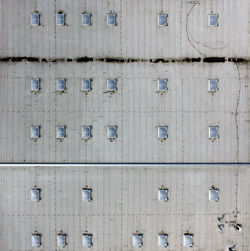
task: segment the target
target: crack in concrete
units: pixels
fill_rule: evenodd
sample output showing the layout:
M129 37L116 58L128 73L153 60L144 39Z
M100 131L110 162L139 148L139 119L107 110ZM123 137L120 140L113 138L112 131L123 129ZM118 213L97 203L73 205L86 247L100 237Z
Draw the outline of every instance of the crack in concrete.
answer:
M186 20L186 33L188 40L190 44L197 52L203 56L205 56L205 53L203 53L193 44L195 43L204 47L208 48L212 50L221 50L226 48L228 46L223 46L215 48L216 47L212 47L203 42L202 44L200 41L194 39L191 32L190 32L188 28L189 28L188 21L189 21L189 17L194 7L198 4L200 4L200 2L198 1L194 1L192 6L187 15Z
M237 68L238 76L239 85L238 94L236 102L235 114L234 118L235 117L236 136L237 142L236 159L237 164L239 161L239 134L238 121L237 116L238 118L238 111L240 102L241 90L241 79L239 67L237 62L235 62L236 68Z
M189 17L194 7L198 4L201 4L197 1L193 2L193 4L191 8L187 14L186 19L186 26L185 24L186 33L188 41L193 48L201 55L204 57L206 57L206 55L199 50L192 42L190 36L188 27Z
M237 62L234 62L236 66L238 75L238 79L239 85L238 94L236 102L235 115L234 114L235 119L236 137L237 142L236 155L236 163L239 163L239 133L238 116L238 111L240 102L241 90L241 79L240 70ZM240 168L238 164L237 166L236 179L236 208L235 217L237 221L238 211L238 195L239 177L239 172Z

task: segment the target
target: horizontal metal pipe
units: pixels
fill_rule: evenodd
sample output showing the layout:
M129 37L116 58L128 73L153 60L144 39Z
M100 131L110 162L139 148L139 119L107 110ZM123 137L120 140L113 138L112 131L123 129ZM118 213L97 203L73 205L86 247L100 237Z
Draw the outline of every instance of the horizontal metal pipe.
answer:
M6 163L2 162L1 164L0 162L0 167L213 167L211 166L218 167L237 167L239 166L250 167L250 163L25 163L21 162L13 163Z

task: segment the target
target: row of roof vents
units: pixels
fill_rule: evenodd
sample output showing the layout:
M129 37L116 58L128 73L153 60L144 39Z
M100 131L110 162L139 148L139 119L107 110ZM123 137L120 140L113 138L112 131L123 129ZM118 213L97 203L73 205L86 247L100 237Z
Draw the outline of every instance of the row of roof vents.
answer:
M111 140L115 140L118 136L117 129L118 131L118 126L114 125L112 126L107 126L107 138ZM208 138L212 140L218 139L219 137L219 126L209 126L208 129ZM157 136L159 140L164 140L168 138L168 126L158 126L157 131L158 129L158 136ZM83 139L87 140L92 138L92 128L91 124L86 126L82 126L82 139ZM56 138L58 139L62 139L66 138L66 126L56 126ZM41 126L31 126L31 139L37 140L41 137L40 130Z
M109 26L117 26L117 14L112 12L106 14L106 25ZM165 27L168 26L168 14L164 13L162 13L157 15L157 25ZM56 25L59 26L65 26L66 24L66 14L61 11L56 14ZM92 14L88 12L84 12L86 13L82 13L82 25L85 26L91 26L92 24ZM212 13L208 15L208 26L210 26L217 27L218 25L218 14L217 14ZM40 18L40 14L39 12L35 12L31 14L31 25L34 26L39 26L41 25Z
M93 190L90 188L87 187L82 189L82 201L87 202L91 202L93 199ZM208 197L209 201L218 202L219 200L219 189L212 186L209 190ZM168 188L159 188L158 191L158 200L162 202L168 202L169 198L168 196L169 192ZM31 190L31 201L35 202L39 202L41 199L41 188L36 187L32 189Z
M135 233L133 234L132 235L132 243L133 247L143 247L143 234L141 233ZM84 233L82 236L82 246L85 247L89 247L93 246L93 235L90 233ZM186 232L188 233L183 234L183 246L188 247L193 247L193 239L194 235L190 233ZM158 246L161 247L168 247L168 234L164 233L159 233L158 236ZM31 239L32 247L39 247L42 245L41 238L42 235L39 233L36 233L32 234ZM57 246L60 247L66 247L67 243L67 234L63 233L59 233L58 235L57 233Z
M33 233L31 237L31 241L32 247L37 247L37 248L41 246L42 245L41 238L42 235L39 233ZM93 246L92 238L92 234L86 233L82 235L82 246L85 247L89 247ZM60 247L66 247L67 243L67 234L63 233L59 233L58 235L57 233L57 246Z
M137 233L132 234L132 243L133 247L137 247L139 248L143 247L143 234L141 233L135 232ZM194 244L193 240L195 236L191 233L187 232L183 234L183 246L185 247L192 248ZM84 233L82 236L82 245L83 247L87 247L89 248L93 246L93 235L90 233ZM168 234L164 233L159 233L158 236L158 245L159 247L163 247L165 248L169 246L168 243ZM60 247L66 247L67 243L67 234L63 233L59 233L58 235L57 233L57 246ZM31 242L33 247L39 247L42 245L41 240L41 234L39 233L35 233L33 234L32 235ZM235 249L235 245L231 246L231 245L225 250L230 251L234 251Z
M108 79L106 83L106 92L108 92L113 93L117 91L117 79ZM159 79L157 80L158 86L158 92L167 92L168 90L168 79ZM85 92L90 92L92 89L92 79L88 78L84 79L82 79L82 91ZM56 82L56 91L61 93L66 91L66 79L57 79ZM219 90L218 87L218 79L209 79L208 82L208 91L211 92L215 92ZM40 81L42 81L38 78L31 80L31 91L34 92L39 92L41 89Z
M134 247L143 247L143 234L137 232L132 235L132 243ZM89 247L93 246L92 235L91 233L84 233L82 236L82 243L83 247ZM158 233L158 247L168 247L168 234L164 233ZM92 195L92 188L82 188L82 200L86 202L90 202L93 200ZM183 236L183 246L188 247L193 247L193 234L187 232ZM159 188L158 191L158 200L164 202L168 201L168 188ZM218 193L219 193L219 189L212 187L209 191L209 201L219 202L219 198ZM66 239L67 235L64 233L59 233L57 236L57 247L65 247L67 244ZM40 197L41 189L39 188L33 188L31 191L31 201L37 202L41 200L41 195ZM35 232L32 236L32 247L41 247L41 234Z
M143 247L143 234L141 233L135 232L137 233L132 234L132 243L133 247L137 247L139 248ZM195 236L191 233L187 232L183 234L183 246L185 247L192 248L194 244L193 240ZM89 248L93 246L93 235L90 233L84 233L82 236L82 245L83 247L87 247ZM158 246L161 247L166 248L169 246L168 243L168 234L162 232L158 234ZM61 248L66 247L67 245L67 234L61 232L61 233L57 234L57 246ZM39 233L33 233L31 237L31 241L32 247L36 247L38 248L42 246L41 237L42 235ZM230 245L225 249L228 251L235 251L235 245Z

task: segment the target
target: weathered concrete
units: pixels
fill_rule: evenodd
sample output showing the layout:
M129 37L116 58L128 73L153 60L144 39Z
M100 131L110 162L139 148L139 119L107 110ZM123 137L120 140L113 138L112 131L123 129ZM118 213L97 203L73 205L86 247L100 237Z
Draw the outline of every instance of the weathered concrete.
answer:
M249 64L229 62L221 63L152 63L148 62L120 63L91 62L85 63L68 62L54 63L44 63L21 62L17 63L0 63L1 74L0 93L1 127L0 134L1 149L0 156L1 162L85 162L103 163L118 162L152 162L156 163L181 162L249 162L250 154L249 140L250 136L249 109L250 92L249 85ZM113 77L118 78L118 92L111 95L105 92L106 80ZM87 142L81 140L81 126L86 124L93 125L93 138ZM118 139L112 142L106 139L106 128L109 124L118 126ZM55 139L55 125L67 125L67 138L61 142ZM161 143L157 138L157 125L169 125L168 139ZM219 125L220 138L212 143L208 138L208 129L209 125ZM56 93L56 78L67 78L67 93L60 94ZM208 92L207 81L211 78L219 78L219 91L213 95ZM168 78L168 92L161 95L157 91L157 78ZM30 139L30 125L41 125L41 138L35 142ZM41 78L41 90L38 94L30 93L30 78ZM92 78L92 91L86 95L81 90L81 79L85 77Z
M25 2L18 0L0 0L1 18L0 37L0 56L9 57L9 56L20 57L24 56L31 57L56 57L61 58L82 57L86 56L103 58L110 57L133 58L157 58L214 56L223 57L241 57L250 56L250 44L249 0L219 0L181 1L171 0L167 1L135 0L116 0L104 1L92 0L78 1L58 0L25 0ZM30 27L30 14L35 11L41 12L41 27ZM111 11L117 12L117 27L106 27L106 14ZM81 26L81 14L84 10L92 13L92 26L88 27ZM66 26L60 27L55 25L56 13L59 9L66 13ZM158 13L168 13L168 27L157 27L157 17ZM208 16L211 12L219 14L219 27L208 27Z
M235 244L237 251L250 251L249 198L250 182L250 109L249 69L250 47L250 2L246 0L155 1L149 0L112 0L108 1L88 0L81 1L55 0L0 0L0 201L0 251L60 250L56 247L56 235L60 230L67 234L67 246L64 250L73 251L83 250L80 238L83 232L88 231L93 234L93 251L132 251L132 233L138 231L144 234L142 251L163 250L157 247L157 234L162 231L168 234L169 251L182 251L182 236L187 230L194 234L194 251L222 251L230 244ZM106 79L113 77L118 79L118 92L112 95L105 93ZM93 138L87 142L81 140L81 125L93 125ZM118 139L112 142L106 139L106 125L118 125ZM93 201L86 204L81 201L81 189L87 185L93 189ZM169 125L168 139L161 143L157 138L157 125ZM169 188L169 201L161 204L157 199L157 189L162 186ZM31 248L31 235L35 230L42 234L42 246L36 250ZM219 79L219 91L213 95L207 91L207 81L210 77ZM86 95L81 90L81 78L93 78L93 90ZM162 95L156 92L158 78L168 78L168 92ZM213 142L207 139L209 125L219 125L219 139ZM56 125L67 125L67 138L60 142L55 137ZM81 27L81 14L84 10L92 13L92 27ZM208 191L212 185L219 189L219 203L208 202ZM30 201L30 191L35 185L41 188L41 202L35 203ZM116 12L118 27L106 27L106 14L111 11ZM37 10L41 15L41 27L30 27L30 14ZM60 10L66 13L66 27L55 26L55 14ZM41 78L41 91L36 94L30 92L30 78ZM41 138L36 141L30 139L30 125L41 125ZM56 93L56 78L67 78L66 92L61 94ZM210 12L219 14L219 27L208 27L207 21ZM158 13L168 13L168 27L156 27ZM219 233L217 218L224 215L224 233ZM238 232L229 227L231 220L242 225L242 231ZM18 166L3 166L3 162L20 162ZM74 166L69 163L92 163L91 166ZM160 166L159 163L179 163L174 166ZM119 162L127 164L122 166L106 164ZM26 163L32 163L39 166L21 166ZM41 166L49 161L55 166ZM245 165L232 165L239 162L249 162ZM68 163L67 167L56 163ZM95 162L105 166L94 166ZM130 166L136 162L141 165Z
M192 250L217 251L225 250L226 243L236 243L236 250L245 251L250 249L250 231L249 218L250 198L248 194L249 189L250 169L243 166L239 168L218 166L203 168L181 167L177 168L157 167L102 167L44 167L38 168L26 167L0 167L0 179L1 225L0 244L1 250L6 250L18 251L31 250L31 233L37 231L42 234L42 246L39 250L59 250L56 246L56 234L61 230L68 234L66 250L73 251L83 250L81 242L81 234L87 230L93 234L93 250L122 250L127 251L132 249L132 233L138 231L144 234L143 242L145 251L163 250L157 246L157 234L162 231L169 235L169 250L186 250L182 245L182 234L188 231L194 234L194 246ZM81 189L86 186L93 189L93 201L85 204L81 199ZM157 189L163 186L169 189L169 201L165 203L158 201ZM30 201L30 191L35 185L41 189L41 201L37 203ZM208 191L212 185L219 189L219 202L215 203L208 200ZM235 221L242 225L242 231L238 232L228 226L230 221ZM224 215L224 233L220 233L217 218Z

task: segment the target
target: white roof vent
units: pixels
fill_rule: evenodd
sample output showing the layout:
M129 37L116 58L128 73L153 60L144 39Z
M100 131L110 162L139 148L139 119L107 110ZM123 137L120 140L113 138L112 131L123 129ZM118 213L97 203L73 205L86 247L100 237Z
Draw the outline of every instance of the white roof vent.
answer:
M166 92L168 90L167 85L168 79L158 79L158 92Z
M211 201L218 202L219 200L219 189L217 189L213 187L210 189L209 190L209 201Z
M33 188L31 191L31 201L35 202L39 202L41 198L40 195L40 191L42 191L38 188Z
M158 26L168 26L167 20L168 16L167 14L158 14Z
M31 240L32 246L33 247L40 247L41 245L41 235L39 234L32 234Z
M60 247L65 247L66 245L66 234L58 234L57 237L57 246Z
M162 234L158 234L158 246L161 247L168 247L168 245L167 241L168 235L166 234L160 233Z
M40 126L32 126L31 129L31 139L36 139L40 138Z
M31 25L34 26L39 26L40 24L40 14L38 13L32 13L31 16Z
M56 16L56 25L59 26L64 26L65 24L65 14L63 13L57 13Z
M90 26L91 24L91 13L82 13L82 25L85 26Z
M158 139L163 140L164 140L169 136L167 134L168 126L158 126Z
M164 188L160 188L159 190L158 188L158 200L163 202L167 202L168 200L168 189Z
M57 92L64 92L66 89L66 79L57 79L57 90L56 88Z
M92 189L87 188L83 188L82 191L82 200L86 202L88 202L92 201Z
M215 92L219 90L218 87L218 79L212 79L208 80L208 91L211 92Z
M214 140L219 138L219 126L209 126L209 139Z
M82 243L83 247L91 247L93 245L92 240L92 234L83 234L82 239Z
M106 91L109 92L115 92L117 89L117 80L115 79L108 79L107 82L107 87Z
M64 126L57 126L56 129L56 138L59 139L64 139L66 136L66 127Z
M31 92L38 92L40 89L40 79L32 79L31 82Z
M208 26L210 26L217 27L218 25L218 14L212 14L212 13L208 15Z
M116 137L117 139L117 126L108 126L107 129L107 138L111 140L115 139Z
M133 246L136 247L142 247L143 245L143 240L142 242L143 238L143 234L141 234L135 233L137 234L133 234Z
M183 246L188 247L193 247L193 234L185 233L183 236Z
M107 16L107 26L116 26L117 24L116 20L117 14L115 13L108 13Z
M82 79L82 90L83 92L87 92L91 91L91 79Z

